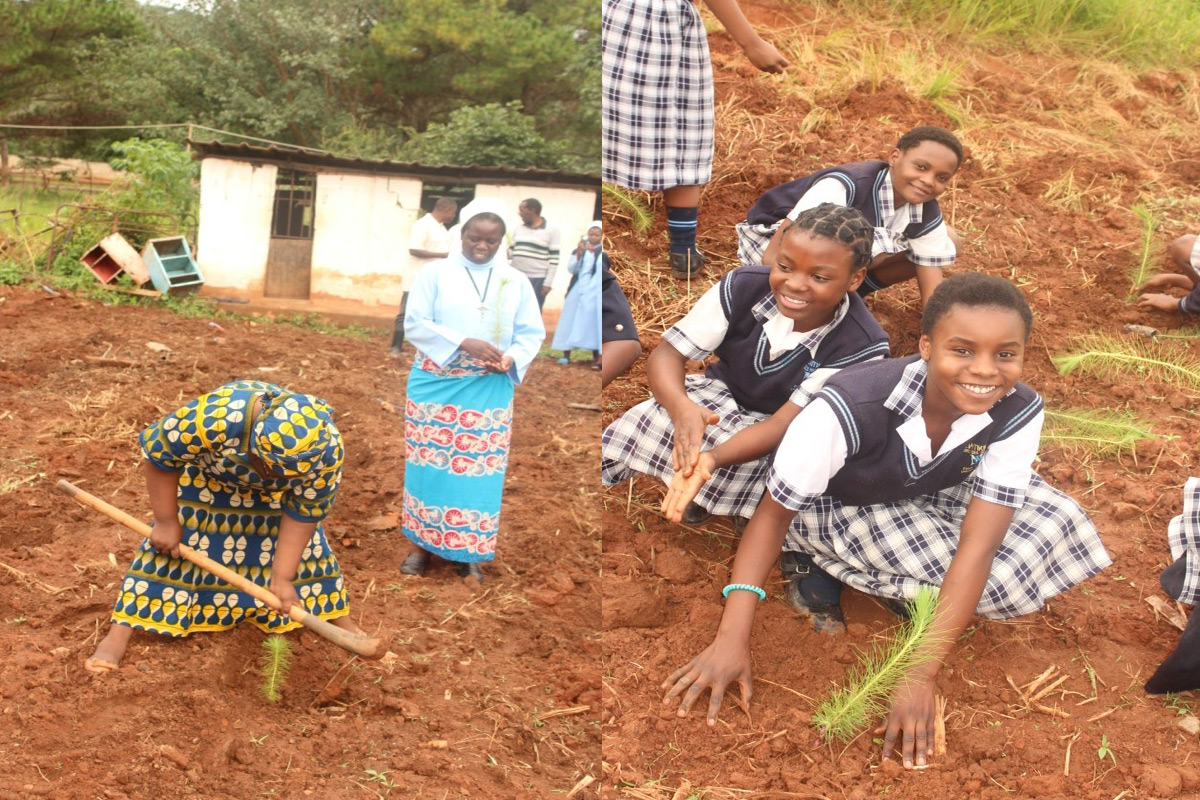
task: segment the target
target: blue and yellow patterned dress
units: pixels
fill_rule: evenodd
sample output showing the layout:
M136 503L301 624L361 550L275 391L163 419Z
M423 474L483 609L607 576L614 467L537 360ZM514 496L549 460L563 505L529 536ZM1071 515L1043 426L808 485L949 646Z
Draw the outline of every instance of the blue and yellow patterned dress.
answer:
M245 380L230 383L202 396L143 431L139 438L145 456L155 467L178 473L178 503L183 543L224 564L256 584L269 586L276 539L283 514L303 522L319 522L330 512L340 482L343 450L327 404L314 397L293 394L273 384ZM299 626L187 561L158 554L145 539L135 555L122 586L111 620L136 629L174 636L229 629L246 619L262 629L278 632ZM321 619L334 619L350 613L339 565L319 524L303 553L293 584L307 609ZM305 453L302 472L286 477L261 478L249 461L251 434L279 441L281 425L286 445L304 439L305 427L321 429L320 446ZM260 394L263 407L254 420L246 419Z

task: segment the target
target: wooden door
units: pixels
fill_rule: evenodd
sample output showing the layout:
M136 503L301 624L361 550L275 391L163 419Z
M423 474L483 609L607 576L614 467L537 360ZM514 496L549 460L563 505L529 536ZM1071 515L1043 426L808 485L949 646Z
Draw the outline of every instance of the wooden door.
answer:
M313 219L315 204L315 173L280 168L277 175L275 201L264 286L264 297L308 299L311 291L311 273L313 242Z

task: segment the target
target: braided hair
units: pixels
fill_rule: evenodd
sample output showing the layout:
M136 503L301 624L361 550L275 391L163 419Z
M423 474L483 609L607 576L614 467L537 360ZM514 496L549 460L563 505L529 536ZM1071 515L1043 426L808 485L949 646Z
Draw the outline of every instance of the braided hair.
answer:
M806 233L812 236L830 239L845 245L851 252L853 271L863 269L871 262L874 237L874 228L857 209L832 203L823 203L815 207L802 211L786 231L785 236L800 232Z
M1002 278L981 273L969 272L953 275L939 284L929 298L922 313L921 324L922 334L929 336L939 320L945 316L956 306L979 308L997 308L1011 310L1018 314L1023 321L1027 340L1032 330L1033 319L1030 308L1022 292L1012 283Z

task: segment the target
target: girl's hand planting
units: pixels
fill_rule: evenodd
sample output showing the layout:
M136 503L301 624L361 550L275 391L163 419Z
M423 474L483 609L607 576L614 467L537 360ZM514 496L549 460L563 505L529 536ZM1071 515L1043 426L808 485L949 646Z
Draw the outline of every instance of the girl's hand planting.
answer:
M661 505L661 510L665 517L675 522L681 522L683 514L688 505L697 495L705 483L712 478L712 473L716 468L716 462L710 451L704 451L699 454L695 467L688 474L678 471L673 475L668 491Z
M672 458L673 469L678 473L683 473L685 477L691 475L699 457L705 429L710 424L715 424L719 419L718 415L698 404L689 400L684 400L670 414L674 427L674 448Z
M898 751L905 769L926 765L927 759L933 755L934 724L936 687L934 681L921 675L913 675L896 689L892 699L891 709L883 723L873 731L875 735L884 735L883 750L883 760L891 759L894 748Z
M677 696L682 698L676 715L684 718L706 688L711 690L706 723L715 725L728 686L735 681L739 684L742 696L732 698L745 713L749 714L749 702L753 693L752 678L748 642L734 643L718 636L708 647L686 665L675 672L660 687L667 691L663 699L664 705L670 705Z

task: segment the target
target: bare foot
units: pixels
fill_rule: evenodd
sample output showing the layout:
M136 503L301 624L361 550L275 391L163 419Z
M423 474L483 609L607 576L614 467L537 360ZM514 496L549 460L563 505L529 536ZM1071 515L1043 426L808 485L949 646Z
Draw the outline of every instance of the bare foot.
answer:
M107 635L100 643L91 657L85 660L84 666L87 671L96 674L103 674L116 670L125 652L133 630L125 625L112 624Z

